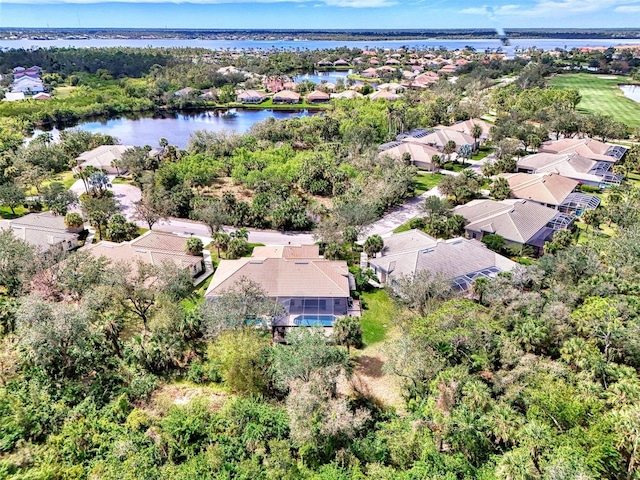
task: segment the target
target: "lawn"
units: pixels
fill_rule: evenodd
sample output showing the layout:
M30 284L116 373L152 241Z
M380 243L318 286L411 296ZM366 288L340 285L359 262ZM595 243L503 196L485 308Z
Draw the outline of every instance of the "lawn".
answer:
M598 113L612 116L616 120L622 122L631 127L640 127L640 103L626 97L617 85L632 83L630 77L620 76L596 75L581 73L579 74L568 74L558 75L550 79L550 86L561 88L574 88L580 91L582 98L578 106L578 110L589 113Z
M427 191L436 186L444 175L437 173L418 173L415 178L415 194L419 195Z
M14 219L22 216L29 212L23 206L19 206L15 208L15 214L12 213L10 208L6 206L0 206L0 218L5 219Z
M389 329L394 315L394 308L392 303L385 290L377 290L361 294L360 299L363 308L361 320L361 324L363 332L363 338L364 344L368 346L384 340Z
M56 98L60 98L60 99L68 97L77 87L73 86L59 86L61 87L56 87L53 92L53 94Z

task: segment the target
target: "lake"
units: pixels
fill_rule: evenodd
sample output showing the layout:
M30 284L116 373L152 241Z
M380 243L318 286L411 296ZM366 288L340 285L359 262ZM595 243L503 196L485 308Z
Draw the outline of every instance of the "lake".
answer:
M121 144L140 146L147 145L156 146L160 138L165 137L170 144L185 148L192 133L197 130L216 131L226 130L241 133L245 133L256 123L272 117L279 119L313 115L307 111L280 111L232 109L234 116L224 116L221 111L182 112L170 112L152 115L130 115L114 119L95 120L83 122L69 128L81 129L94 133L107 134L118 138ZM54 127L51 132L56 139L60 130ZM44 131L35 130L34 137Z
M640 103L640 86L634 85L619 85L619 88L623 91L624 95L633 100Z
M480 51L501 48L501 42L497 39L441 39L434 38L422 40L387 40L365 41L327 40L229 40L187 39L72 39L38 40L27 39L11 40L0 40L0 49L13 48L82 47L167 47L193 47L217 50L231 49L290 50L307 50L330 49L342 47L355 48L383 48L396 49L403 46L426 49L443 47L450 50L461 49L468 45ZM515 49L535 47L547 50L602 46L607 47L619 45L640 45L640 39L557 39L512 39L512 46L502 48L511 52Z
M305 74L294 76L293 80L296 82L309 81L314 83L319 84L323 82L336 83L338 79L342 79L346 84L347 76L354 72L351 70L347 71L338 71L316 72L312 74Z

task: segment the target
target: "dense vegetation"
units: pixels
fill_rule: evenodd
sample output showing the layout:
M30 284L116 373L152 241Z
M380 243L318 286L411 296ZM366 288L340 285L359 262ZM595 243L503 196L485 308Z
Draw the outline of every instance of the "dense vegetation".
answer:
M170 266L112 264L84 253L38 252L8 231L0 231L0 478L15 479L182 479L336 479L631 480L640 478L640 342L639 294L640 270L640 191L628 182L603 196L603 208L584 217L585 229L577 246L569 234L550 245L542 259L492 280L478 279L466 298L453 293L448 282L424 273L397 280L393 290L376 292L361 324L353 319L340 319L331 339L314 329L300 328L287 336L288 345L272 344L269 332L254 326L260 318L280 310L255 283L243 280L211 306L184 271ZM363 225L414 192L414 167L379 155L375 147L403 131L477 116L491 107L497 114L493 129L495 158L482 174L512 169L514 157L552 135L588 134L607 139L628 136L627 126L603 115L586 115L575 110L582 99L576 90L545 88L546 77L552 70L544 57L526 66L517 62L471 66L456 84L442 81L420 95L410 91L396 104L358 100L339 102L326 115L259 124L246 135L197 133L183 152L159 138L160 156L150 156L148 147L136 147L122 158L131 182L142 188L143 200L134 206L136 217L152 225L163 215L198 218L212 230L212 250L224 250L228 259L248 253L245 229L228 236L217 233L224 224L299 229L315 226L326 257L357 260L361 249L372 255L383 248L382 238L372 234L361 247L355 244ZM0 158L0 198L3 205L15 208L47 208L62 214L77 201L55 177L65 173L79 153L115 139L78 132L66 132L58 144L45 134L24 147L14 129L22 129L35 112L2 119ZM135 234L110 195L103 172L87 170L77 175L87 190L79 199L83 216L103 235L118 241ZM448 202L426 200L420 227L441 238L459 234L463 226ZM474 198L485 179L466 173L442 178L441 187L454 203ZM78 76L79 83L106 82L95 89L147 88L151 79L100 79L93 73ZM152 70L160 83L191 71L185 64ZM479 71L499 79L502 67L518 74L513 83L495 88ZM359 292L370 288L371 273L352 267ZM627 173L639 170L637 148L620 167ZM186 253L201 255L202 243L190 241ZM81 223L77 213L64 217L70 226ZM490 189L497 198L504 186L497 182ZM373 363L373 377L362 374ZM273 59L283 65L288 56Z

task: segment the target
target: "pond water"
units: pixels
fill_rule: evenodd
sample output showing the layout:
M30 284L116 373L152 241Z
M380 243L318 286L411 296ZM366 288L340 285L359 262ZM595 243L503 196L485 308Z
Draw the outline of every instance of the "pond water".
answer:
M620 88L624 94L624 95L633 100L640 103L640 86L636 85L619 85L619 89Z
M324 82L336 83L338 79L342 79L346 84L347 76L354 72L351 70L348 71L338 71L316 72L312 74L304 74L295 76L293 79L295 82L310 81L317 84Z
M162 137L166 138L170 144L185 148L192 133L197 130L216 131L226 130L241 133L245 133L256 123L270 118L283 119L314 114L307 111L283 111L231 109L228 116L224 111L173 112L151 115L131 115L114 119L107 119L87 121L68 128L82 129L91 132L111 135L119 139L121 144L138 146L148 145L155 146ZM50 129L54 139L58 136L61 127ZM34 137L44 131L35 130Z

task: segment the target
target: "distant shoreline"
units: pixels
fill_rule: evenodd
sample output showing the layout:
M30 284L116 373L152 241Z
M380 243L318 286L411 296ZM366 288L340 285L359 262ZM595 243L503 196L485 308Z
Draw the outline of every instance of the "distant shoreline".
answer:
M108 39L139 40L157 40L161 39L172 40L186 39L219 40L237 40L276 41L283 40L303 42L309 40L313 41L324 40L353 41L394 40L447 40L500 39L505 36L510 39L594 39L623 40L640 39L640 28L618 29L515 29L507 28L500 33L495 29L484 28L474 29L409 29L325 30L311 30L219 29L139 29L123 28L101 29L61 28L31 28L8 27L0 29L0 40L30 40L34 41Z

